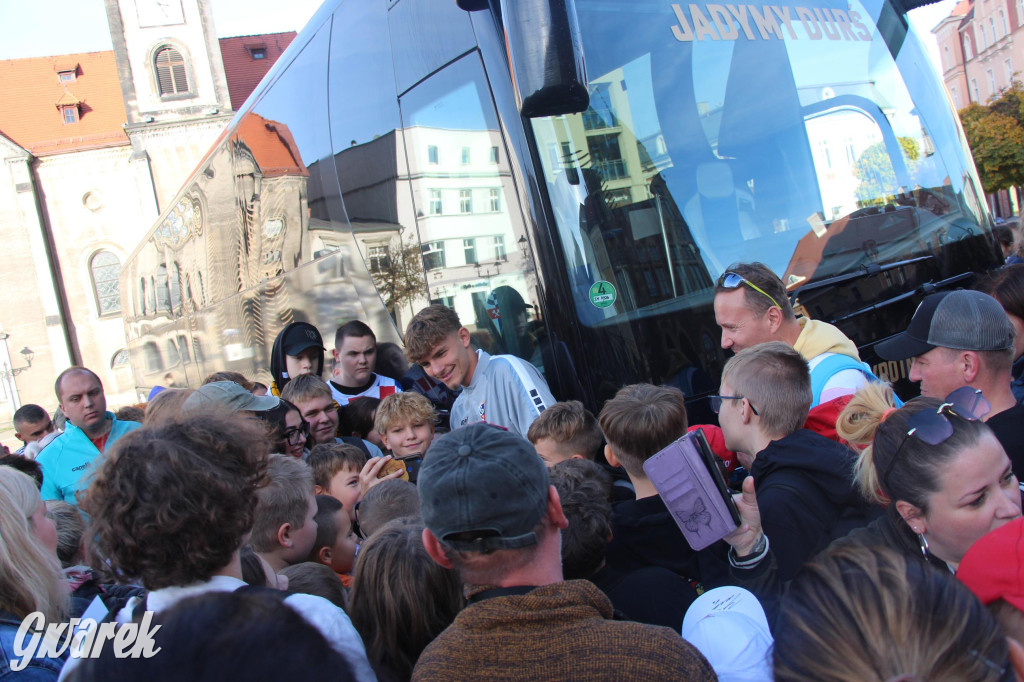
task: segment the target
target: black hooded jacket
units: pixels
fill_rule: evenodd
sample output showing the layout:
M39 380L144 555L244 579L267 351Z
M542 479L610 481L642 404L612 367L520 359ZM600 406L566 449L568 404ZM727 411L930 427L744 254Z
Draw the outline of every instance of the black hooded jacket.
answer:
M274 381L270 388L273 395L280 396L281 392L290 379L287 374L286 354L284 348L284 340L295 328L307 328L316 332L318 338L322 337L314 325L304 322L293 322L286 326L276 337L272 348L270 370ZM323 344L321 339L318 366L315 372L316 376L323 376L324 358Z
M834 530L838 522L860 515L866 524L869 519L868 507L854 486L855 453L846 446L809 430L801 429L786 437L773 441L757 455L751 468L764 532L769 538L778 563L779 577L784 581L791 579L803 564L834 540Z

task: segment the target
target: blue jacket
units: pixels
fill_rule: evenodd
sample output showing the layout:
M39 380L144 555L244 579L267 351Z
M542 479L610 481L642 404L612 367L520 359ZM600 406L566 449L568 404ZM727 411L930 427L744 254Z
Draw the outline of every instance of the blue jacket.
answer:
M44 500L62 500L76 506L76 493L88 486L87 482L98 463L100 452L83 431L68 421L64 432L41 451L36 460L42 467L44 480L41 493ZM125 434L140 427L140 423L128 421L118 421L112 412L106 412L106 417L113 422L105 445L105 451Z
M12 661L18 661L21 657L16 655L14 646L18 630L22 621L7 611L0 611L0 680L16 682L51 682L57 680L64 662L64 658L33 658L24 669L17 671L12 670L10 666ZM27 646L31 639L26 636L26 641L22 642L22 646ZM38 642L42 645L42 636ZM37 653L38 647L32 654Z

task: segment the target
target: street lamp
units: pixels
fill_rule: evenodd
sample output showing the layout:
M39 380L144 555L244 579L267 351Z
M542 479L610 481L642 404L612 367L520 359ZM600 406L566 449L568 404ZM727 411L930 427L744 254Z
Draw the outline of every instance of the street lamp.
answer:
M20 405L20 398L14 378L19 374L30 368L32 360L34 356L34 352L26 346L20 352L26 362L26 366L22 367L12 368L8 365L6 360L3 361L2 368L0 368L0 378L6 385L12 400L13 408L16 410ZM9 357L9 351L6 350L7 345L7 341L11 336L5 332L0 332L0 339L3 343L5 348L4 356Z

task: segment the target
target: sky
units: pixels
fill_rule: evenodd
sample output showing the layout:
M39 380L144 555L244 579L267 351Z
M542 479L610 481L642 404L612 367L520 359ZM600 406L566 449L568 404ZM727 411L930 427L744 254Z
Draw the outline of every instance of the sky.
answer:
M44 56L112 49L103 0L0 0L0 59ZM210 0L218 37L300 30L319 7L321 0ZM938 64L938 46L929 31L952 10L957 0L943 0L932 5L913 10L909 16L930 51L933 63Z
M112 48L103 0L0 0L0 59L5 59L108 50ZM300 30L320 6L322 0L210 0L218 37L223 37Z

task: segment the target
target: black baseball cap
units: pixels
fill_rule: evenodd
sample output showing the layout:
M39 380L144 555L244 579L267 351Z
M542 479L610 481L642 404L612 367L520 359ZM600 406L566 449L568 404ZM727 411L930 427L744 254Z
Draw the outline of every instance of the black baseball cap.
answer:
M875 350L882 359L898 361L919 356L937 347L977 351L998 351L1012 348L1015 334L1013 327L1000 303L987 294L970 290L957 290L929 295L919 305L905 331L876 345Z
M419 472L418 484L423 522L436 537L458 550L482 552L533 546L539 541L534 529L546 512L550 482L546 466L529 441L500 427L484 423L478 423L457 429L435 440L427 452Z
M295 324L288 331L283 340L283 346L285 354L289 356L297 356L305 350L312 347L318 348L322 351L326 350L324 349L322 337L317 329L313 326L309 324Z

